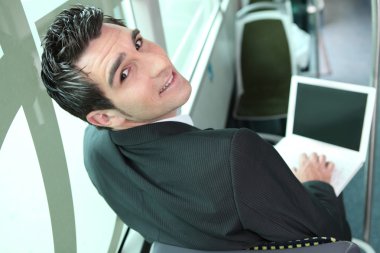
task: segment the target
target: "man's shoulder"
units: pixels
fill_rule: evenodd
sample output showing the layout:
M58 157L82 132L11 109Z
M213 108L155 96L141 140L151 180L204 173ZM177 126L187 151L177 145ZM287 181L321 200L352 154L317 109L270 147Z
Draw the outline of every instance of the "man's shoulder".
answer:
M123 156L118 147L112 140L110 136L110 130L104 129L98 129L93 126L88 126L85 131L83 149L83 155L84 163L86 168L89 173L99 173L95 171L106 171L104 170L106 167L109 174L111 170L112 172L111 167L116 168L125 168Z
M93 143L105 141L105 140L110 139L109 132L109 130L103 129L99 129L92 125L90 125L86 127L84 135L84 143Z
M234 133L234 140L235 142L239 142L243 140L246 141L252 142L252 141L256 142L257 141L261 142L262 140L257 133L250 129L246 128L241 128L237 129L234 130L236 130Z
M108 149L114 145L110 137L109 130L96 128L95 126L89 125L85 130L84 136L83 145L84 156L90 156L92 157L97 156L102 153L107 152Z

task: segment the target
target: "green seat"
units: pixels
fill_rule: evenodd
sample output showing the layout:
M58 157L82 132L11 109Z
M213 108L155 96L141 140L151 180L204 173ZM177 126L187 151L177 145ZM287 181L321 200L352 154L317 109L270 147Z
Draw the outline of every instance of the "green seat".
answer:
M233 113L233 117L238 120L258 121L277 120L286 119L289 95L290 83L292 75L295 74L296 70L291 48L289 37L291 23L289 17L279 10L274 10L252 11L252 10L243 15L237 15L236 24L236 58L237 88L235 105ZM252 8L253 5L242 8L241 13L244 8ZM265 128L261 130L265 133Z

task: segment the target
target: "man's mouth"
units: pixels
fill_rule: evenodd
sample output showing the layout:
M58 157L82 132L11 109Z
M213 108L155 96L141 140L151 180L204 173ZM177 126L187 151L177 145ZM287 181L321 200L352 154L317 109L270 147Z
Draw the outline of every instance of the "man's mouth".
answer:
M169 86L170 88L170 84L171 85L174 78L174 73L172 73L170 77L163 87L159 90L159 94L163 93Z

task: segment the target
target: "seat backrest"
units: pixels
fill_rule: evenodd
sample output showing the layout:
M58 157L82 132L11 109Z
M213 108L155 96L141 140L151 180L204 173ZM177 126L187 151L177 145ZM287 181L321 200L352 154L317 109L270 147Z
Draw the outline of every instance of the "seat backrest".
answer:
M262 119L285 118L287 110L291 77L296 71L293 55L292 44L289 36L291 27L291 23L288 17L279 10L267 10L258 12L250 12L243 16L236 19L236 61L237 83L237 106L235 106L234 117L238 119Z
M271 0L257 0L255 1L244 1L247 2L242 4L242 8L238 11L236 17L238 18L242 17L248 13L266 10L279 10L289 18L290 22L293 22L293 18L292 5L290 0L283 0L279 1Z
M297 248L288 249L270 250L256 250L252 252L265 253L327 253L360 253L360 249L357 245L352 242L346 241L337 241L339 242L321 244L317 246L313 246ZM150 253L245 253L250 252L246 250L226 251L208 251L188 249L170 245L162 244L163 243L154 242L151 247Z

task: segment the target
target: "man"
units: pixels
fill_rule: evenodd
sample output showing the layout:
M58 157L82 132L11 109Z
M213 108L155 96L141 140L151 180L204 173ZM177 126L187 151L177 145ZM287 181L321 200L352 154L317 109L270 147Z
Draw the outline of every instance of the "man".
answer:
M341 198L336 198L332 187L328 184L334 165L323 156L314 155L301 157L301 165L294 175L274 149L249 129L201 130L183 122L188 119L175 117L178 109L187 101L192 87L176 70L163 50L155 44L143 38L139 31L126 28L120 21L106 16L97 8L77 6L61 13L50 27L43 42L42 69L41 75L48 92L62 108L91 124L86 131L84 143L84 157L86 168L92 181L99 192L122 220L144 236L146 240L199 249L244 249L262 242L294 240L317 236L324 236L347 240L351 238L350 230L346 221Z

